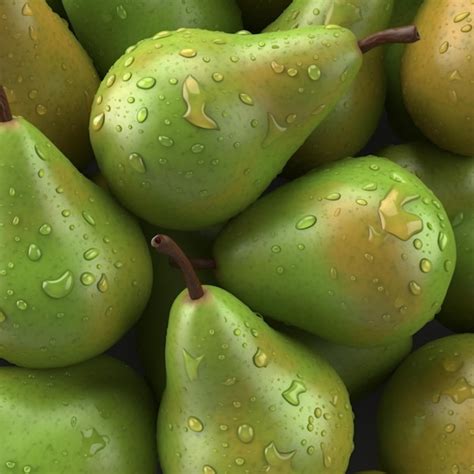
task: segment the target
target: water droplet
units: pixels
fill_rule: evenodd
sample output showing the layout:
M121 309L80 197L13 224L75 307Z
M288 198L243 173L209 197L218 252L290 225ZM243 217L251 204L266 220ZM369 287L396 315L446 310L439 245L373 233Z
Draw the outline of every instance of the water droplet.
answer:
M106 81L106 85L109 89L114 84L116 80L116 77L113 73L111 76L110 75Z
M376 183L369 183L364 186L363 187L362 189L366 191L374 191L378 188Z
M204 430L204 426L203 423L197 418L192 416L188 418L188 420L187 424L189 428L190 429L195 432L201 432Z
M422 259L420 262L420 268L422 272L426 273L430 272L432 268L432 264L430 260L428 259Z
M274 72L278 74L284 72L285 68L285 66L278 63L274 61L271 62L271 67Z
M95 221L91 215L84 211L83 213L82 211L82 215L85 221L89 224L93 226L95 226Z
M205 465L204 467L203 465L203 470L202 474L217 474L217 473L214 468L209 465Z
M26 2L23 7L22 10L22 15L25 16L33 16L33 12L28 2Z
M273 245L275 246L272 246L271 251L274 253L280 253L281 251L281 247L277 245Z
M99 256L100 252L98 249L94 248L91 248L86 251L85 251L83 255L84 259L89 261L94 259Z
M295 122L297 117L297 115L295 114L289 114L286 118L286 122L289 124L291 124Z
M452 262L452 261L448 259L444 263L444 268L446 272L451 272L453 267Z
M128 15L126 10L123 5L122 6L121 4L116 7L116 12L118 17L123 20L127 19L127 17Z
M287 71L288 76L293 77L297 76L298 74L298 70L294 68L288 68Z
M28 304L23 300L22 301L21 299L16 301L16 305L19 310L24 311L28 308Z
M339 200L341 198L341 194L339 193L331 193L325 197L326 200L335 201Z
M95 428L85 430L81 431L82 439L82 445L83 453L85 457L92 457L101 451L106 448L109 442L109 438L98 433Z
M103 293L107 292L109 288L109 285L107 277L105 274L102 274L100 279L98 283L97 282L97 287L100 292Z
M247 94L243 93L240 93L239 96L240 99L244 104L252 106L254 105L253 99Z
M132 169L141 174L146 173L146 166L142 156L137 153L133 153L129 155L129 163Z
M103 127L105 120L105 115L104 113L100 113L93 118L92 123L92 128L94 131L98 131Z
M179 53L182 57L189 58L193 58L197 55L197 51L195 49L189 48L185 48L187 49L182 49Z
M252 426L248 424L243 424L238 427L237 433L238 437L242 443L248 444L252 442L254 438L254 430Z
M442 392L440 394L449 396L455 403L460 404L464 403L467 399L474 399L474 386L467 381L465 377L462 377L457 379L454 385L450 388Z
M368 202L364 199L357 199L356 202L358 205L363 206L367 206Z
M282 472L292 472L291 463L291 459L295 456L296 452L295 450L288 452L283 452L279 450L276 446L274 442L272 442L264 448L264 452L266 463L267 461L268 466L281 468ZM267 467L267 473L269 470Z
M6 321L7 317L5 313L0 309L0 324L4 323Z
M152 77L146 77L141 79L136 83L137 87L144 90L148 90L154 87L156 83L156 79Z
M443 251L444 251L448 243L448 239L447 235L443 232L439 232L438 239L438 245L440 250Z
M416 282L414 281L410 281L409 285L409 289L412 294L416 296L420 295L422 293L422 289L420 285Z
M414 247L418 250L422 249L423 245L423 242L419 239L415 239L413 243Z
M298 380L294 380L288 389L282 393L283 398L290 404L297 407L300 403L300 396L307 391L306 386L302 382Z
M287 128L280 125L277 121L275 117L270 113L268 113L268 118L267 133L262 145L263 148L267 148L280 138L284 132L286 132Z
M456 23L463 21L465 19L470 16L470 12L466 11L458 14L454 16L453 21Z
M442 43L439 48L439 53L442 54L446 53L448 51L449 47L449 43L450 42L446 41Z
M264 368L268 366L269 360L268 355L260 348L258 348L257 351L253 357L253 361L254 365L258 368Z
M218 125L212 118L208 116L205 110L206 106L204 94L201 91L198 81L193 76L189 75L183 83L183 98L187 106L187 110L183 116L188 122L200 128L207 129L219 129Z
M190 381L194 381L198 379L199 375L199 367L205 356L203 355L196 357L192 356L186 349L183 349L183 358L184 362L185 370Z
M143 123L147 120L148 116L148 109L145 107L143 107L138 110L136 118L137 118L138 123Z
M456 428L454 424L447 424L444 429L445 431L445 432L449 433L453 433L455 431L455 427Z
M304 230L308 229L312 227L316 224L317 220L316 216L312 215L307 215L299 220L296 224L296 229L300 230Z
M320 68L316 65L310 65L307 70L309 78L314 81L315 81L319 80L321 76L321 72Z
M323 461L324 467L329 468L332 466L332 459L325 451L325 447L324 443L321 442L320 445L321 452L323 457Z
M470 32L472 29L472 25L468 24L463 26L462 25L461 32L466 33Z
M448 357L442 361L442 365L444 369L448 372L456 372L462 368L464 364L463 360L458 356L456 357Z
M61 299L69 295L73 289L74 283L73 275L71 271L67 270L60 276L56 279L46 280L42 282L42 288L45 293L49 296L54 299Z
M237 458L236 458L234 462L235 462L236 465L241 466L245 464L245 459L240 457L239 457Z
M212 74L212 77L215 82L219 82L223 81L224 77L221 73L216 72Z
M30 244L27 251L27 255L29 259L36 262L36 261L40 260L42 256L42 252L38 246L34 244Z

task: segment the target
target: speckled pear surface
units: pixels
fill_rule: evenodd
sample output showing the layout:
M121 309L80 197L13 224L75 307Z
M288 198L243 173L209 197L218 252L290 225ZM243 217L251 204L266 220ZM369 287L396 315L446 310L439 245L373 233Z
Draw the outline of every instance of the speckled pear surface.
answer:
M386 159L370 156L365 158L349 159L328 165L282 187L262 198L226 226L216 240L214 251L219 283L258 312L316 334L330 341L352 346L384 345L415 333L435 315L443 300L452 276L456 259L456 251L453 232L445 211L433 193L414 175Z
M101 189L81 175L44 135L23 119L15 119L0 125L0 357L18 365L39 368L64 366L83 361L107 350L137 321L149 297L152 275L150 256L146 242L136 222Z
M339 100L336 106L328 116L307 139L287 165L287 173L291 175L300 175L323 163L355 155L365 146L377 127L383 108L385 96L385 75L383 63L384 48L377 48L364 55L361 69L347 92ZM359 40L388 27L394 0L294 0L281 16L264 31L288 30L312 25L337 24L351 30Z
M474 96L473 92L474 72L474 62L472 56L474 45L474 33L471 21L474 15L474 5L471 0L455 0L443 2L436 0L425 0L418 11L415 20L423 40L417 44L407 46L402 62L401 75L404 101L409 112L418 128L436 145L451 152L468 156L474 156Z
M242 16L245 28L255 33L259 33L280 15L290 4L292 0L237 0L237 3L242 11Z
M471 471L474 464L473 436L472 431L474 423L474 334L463 334L435 340L429 343L409 356L397 370L386 386L379 408L379 441L381 464L389 474L425 474L467 473Z
M420 178L439 198L447 212L453 227L457 250L457 263L452 281L438 318L445 325L451 329L459 332L474 331L474 298L473 294L474 280L474 157L464 157L443 151L428 143L415 143L411 144L389 147L379 153L404 167Z
M348 30L333 26L258 35L232 35L201 30L184 30L172 33L163 32L133 48L114 65L100 87L92 112L91 125L91 139L99 165L116 197L134 213L151 223L170 229L186 230L201 229L227 220L256 200L281 170L290 157L346 90L359 69L362 59L355 36Z
M13 114L23 116L38 128L65 153L76 166L83 166L93 157L88 137L88 119L93 98L99 85L99 79L90 59L68 28L66 23L50 9L45 0L30 0L26 1L3 0L0 4L0 83L6 88Z
M168 0L145 0L130 2L119 0L64 0L63 2L75 31L79 39L94 60L101 74L105 75L114 62L124 53L125 49L141 40L152 36L162 30L175 30L182 27L197 28L222 31L233 33L242 29L241 14L234 0L188 0L184 1Z
M123 363L105 356L65 369L52 369L39 371L10 367L0 368L0 459L1 473L5 473L92 474L114 473L119 474L155 474L157 462L154 439L155 425L155 409L151 392L142 379Z
M321 358L270 328L247 307L227 292L216 287L204 286L205 294L200 300L190 300L187 290L180 294L172 307L166 347L167 385L158 418L158 445L161 464L165 474L179 474L191 472L239 474L265 472L311 474L345 472L352 449L353 421L347 391L334 370Z

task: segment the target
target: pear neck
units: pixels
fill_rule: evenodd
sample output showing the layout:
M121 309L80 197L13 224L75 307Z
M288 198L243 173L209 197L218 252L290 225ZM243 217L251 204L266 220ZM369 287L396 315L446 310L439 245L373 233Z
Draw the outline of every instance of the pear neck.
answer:
M366 53L378 46L386 44L399 43L414 43L421 39L416 26L414 25L409 25L400 27L387 29L382 31L377 32L357 42L362 53Z
M12 121L13 119L9 103L6 94L4 87L0 85L0 123L6 123Z
M189 295L192 300L198 300L204 296L204 291L191 261L173 239L167 235L159 234L152 239L151 244L158 252L169 257L180 269L183 275L188 291Z

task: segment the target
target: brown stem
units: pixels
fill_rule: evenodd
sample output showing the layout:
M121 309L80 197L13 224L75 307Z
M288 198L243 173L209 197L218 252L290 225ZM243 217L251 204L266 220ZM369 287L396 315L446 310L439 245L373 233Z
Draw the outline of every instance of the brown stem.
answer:
M174 240L168 236L159 234L152 239L151 244L158 252L168 256L174 261L181 270L191 299L196 300L200 299L204 294L204 290L191 262Z
M412 25L384 30L373 34L359 41L359 46L362 52L365 53L380 45L394 43L413 43L419 40L420 36L416 26Z
M195 270L215 270L216 268L216 264L215 260L211 259L199 258L189 258L189 260ZM177 268L179 268L178 264L172 259L170 258L169 262L170 266Z
M4 123L9 122L13 119L10 108L8 100L4 88L0 84L0 123Z

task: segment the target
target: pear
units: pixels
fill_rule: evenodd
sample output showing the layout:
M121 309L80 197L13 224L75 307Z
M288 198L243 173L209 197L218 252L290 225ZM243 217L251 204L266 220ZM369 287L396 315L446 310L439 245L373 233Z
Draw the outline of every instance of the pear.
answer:
M182 30L175 32L162 32L130 49L111 69L98 91L91 118L91 139L99 165L113 192L122 203L135 214L152 224L175 230L198 230L224 222L258 198L313 129L320 122L349 85L359 69L362 55L355 37L350 31L335 26L320 27L258 35L236 35L200 30Z
M380 403L378 418L380 455L382 467L389 473L404 474L438 474L471 472L474 461L473 440L472 430L474 425L474 334L465 334L445 337L431 342L411 354L397 370L386 386Z
M90 59L68 28L67 24L49 8L45 0L29 0L25 2L7 0L0 3L0 81L6 88L13 113L24 117L43 132L77 166L82 167L93 157L88 137L88 119L94 95L99 85L99 79Z
M154 439L155 425L155 409L151 392L142 379L129 368L113 358L103 356L66 369L52 369L39 371L10 367L0 368L0 435L0 464L2 473L43 473L56 474L70 472L76 474L101 474L106 473L127 474L155 474L157 462Z
M474 157L469 158L456 155L438 149L432 145L422 142L389 147L381 151L380 155L388 158L417 175L439 198L447 212L453 227L457 249L458 261L450 287L438 318L448 328L461 332L474 332L474 303L472 293L474 285L474 248L473 244L474 228Z
M472 91L474 79L474 65L472 61L472 53L474 49L474 32L471 22L474 15L474 3L470 0L456 0L448 2L441 2L437 0L425 0L418 11L415 21L424 40L418 44L407 46L402 62L401 79L405 104L417 127L434 143L441 148L457 154L474 157L474 122L473 118L474 98Z
M256 33L260 32L280 15L290 4L292 0L236 0L242 12L242 16L245 28Z
M168 237L159 235L152 242L158 250L173 257L183 270L188 288L177 297L171 309L166 345L167 384L158 417L158 446L161 465L167 474L202 472L207 474L222 473L296 472L302 474L345 472L352 448L353 425L352 412L347 391L337 374L324 360L302 346L275 331L234 296L218 287L201 285L190 263L180 249Z
M114 344L138 319L149 297L152 277L150 254L138 224L104 192L80 174L52 143L37 129L22 118L12 119L3 90L0 86L0 292L3 296L0 305L0 357L18 365L33 368L59 367L81 362L103 352Z
M184 1L168 0L143 0L139 2L124 2L120 0L63 0L64 7L79 39L93 59L101 75L105 75L114 62L124 53L125 49L143 39L152 36L162 30L173 30L183 27L189 27L232 32L236 32L242 28L240 11L234 0L188 0Z
M289 175L300 175L323 163L355 155L366 145L376 128L383 110L385 95L385 73L383 63L383 48L377 48L364 55L362 68L346 93L340 99L329 115L309 137L288 163L286 171ZM351 30L359 40L387 27L389 23L394 0L294 0L281 16L264 31L290 30L311 25L337 24Z
M445 210L433 193L414 175L386 159L369 156L332 163L283 186L262 198L228 224L216 239L214 250L219 284L257 311L290 325L298 327L333 342L351 346L378 346L388 344L412 335L433 318L444 298L452 276L456 260L456 250L453 231Z

